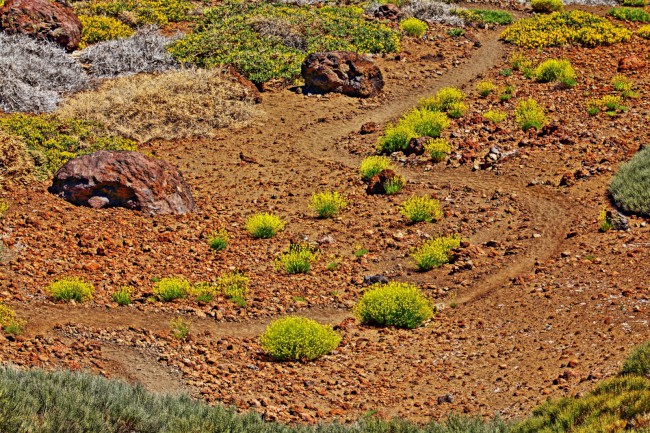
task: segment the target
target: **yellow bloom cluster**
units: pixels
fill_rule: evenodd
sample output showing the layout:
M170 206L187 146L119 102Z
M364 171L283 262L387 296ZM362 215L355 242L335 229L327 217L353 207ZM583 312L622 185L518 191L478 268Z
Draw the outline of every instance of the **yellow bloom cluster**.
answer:
M629 40L632 32L623 26L615 25L606 19L583 11L575 10L568 12L555 12L548 15L537 15L531 18L523 19L518 21L509 27L501 34L501 38L506 41L522 47L533 48L556 46L573 43L591 47L601 45L608 45Z
M642 37L646 39L650 39L650 25L646 25L641 27L637 30L637 34Z

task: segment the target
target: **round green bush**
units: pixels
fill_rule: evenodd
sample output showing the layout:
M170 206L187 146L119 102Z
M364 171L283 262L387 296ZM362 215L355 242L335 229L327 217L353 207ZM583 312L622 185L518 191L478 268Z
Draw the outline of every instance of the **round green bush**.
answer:
M354 308L354 312L362 323L383 326L391 326L412 329L417 327L434 315L429 301L417 287L407 283L392 282L384 285L378 284L371 287L362 297Z
M183 278L169 277L171 278L164 278L154 284L153 294L159 299L164 302L169 302L176 299L187 297L191 291L192 287L189 281Z
M621 166L621 167L614 177L609 187L609 191L615 204L625 211L644 216L650 216L650 146L640 151L628 162Z
M621 370L621 374L626 375L650 376L650 342L647 342L634 349L625 362Z
M420 37L424 35L428 29L427 23L416 18L408 18L400 22L400 28L405 31L408 36L415 37Z
M285 222L273 213L258 213L248 218L245 225L246 230L255 238L259 238L266 239L271 238L284 228Z
M56 281L50 284L47 291L55 301L69 301L73 300L77 302L81 302L92 299L94 289L93 285L82 280L81 278L74 277L72 278L64 278Z
M562 0L532 0L531 5L534 11L537 12L544 13L559 12L563 11L564 7Z
M269 325L260 339L262 347L273 359L284 361L312 360L329 353L339 345L341 338L330 326L320 324L307 318L290 316L276 320Z

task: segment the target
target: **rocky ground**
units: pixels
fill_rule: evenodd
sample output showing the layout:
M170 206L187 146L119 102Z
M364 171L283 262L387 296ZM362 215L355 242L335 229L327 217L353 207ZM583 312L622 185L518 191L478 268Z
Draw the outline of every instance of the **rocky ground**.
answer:
M0 360L24 366L82 369L139 382L157 391L187 391L210 402L234 403L240 410L256 410L269 419L294 422L356 419L370 411L422 421L454 412L511 417L526 416L534 406L548 398L580 394L604 377L614 374L631 347L648 339L650 298L644 263L649 259L650 229L643 219L630 217L630 230L599 233L597 218L602 207L610 208L606 188L617 167L647 141L648 69L623 73L634 80L640 98L627 100L628 111L614 117L586 115L587 100L609 93L619 59L632 55L647 60L650 50L645 40L597 48L568 47L523 51L529 59L569 58L579 75L577 87L566 89L525 79L518 71L507 77L499 72L510 67L507 58L515 49L498 41L499 30L477 28L461 38L450 38L443 27L429 33L429 41L406 40L402 53L376 59L387 80L381 97L362 101L342 96L309 96L291 89L263 94L262 115L254 126L238 131L222 130L215 139L151 143L143 149L179 166L192 190L198 209L190 215L152 217L123 209L96 210L72 206L47 192L48 183L13 186L0 193L12 205L1 225L0 297L28 321L24 336L6 338L0 347ZM368 196L356 170L362 158L373 153L382 128L441 87L460 86L468 95L468 112L445 132L454 150L448 163L434 164L422 158L394 155L398 170L409 182L397 196ZM350 310L364 289L363 277L379 273L391 279L418 283L438 306L438 313L428 325L415 330L377 329L356 324ZM334 325L344 338L338 350L314 363L272 363L261 350L257 337L272 318L295 312ZM245 308L219 297L209 305L187 300L164 304L151 301L152 279L179 274L194 282L215 280L221 272L237 268L251 277L251 294ZM470 245L461 250L457 262L428 272L418 272L408 256L409 249L428 237L459 232ZM287 275L275 269L274 259L293 239L318 243L321 257L308 275ZM43 289L55 278L77 275L96 285L95 299L83 305L53 304ZM407 196L429 193L442 201L445 218L434 224L406 224L397 207ZM514 122L515 102L532 95L546 106L553 123L542 131L522 133ZM351 202L348 210L332 220L317 220L306 206L312 193L326 188L344 192ZM248 215L271 210L287 220L287 229L271 240L253 240L242 228ZM514 99L500 103L496 94L479 99L474 87L482 78L517 88ZM206 243L206 235L221 226L233 236L226 252L214 254ZM169 320L180 315L192 320L190 339L181 343L170 335ZM136 288L134 305L118 308L110 294L126 283ZM508 112L510 118L498 128L483 120L481 114L491 107ZM360 127L372 121L378 130L362 135ZM358 258L354 253L362 248L369 252Z

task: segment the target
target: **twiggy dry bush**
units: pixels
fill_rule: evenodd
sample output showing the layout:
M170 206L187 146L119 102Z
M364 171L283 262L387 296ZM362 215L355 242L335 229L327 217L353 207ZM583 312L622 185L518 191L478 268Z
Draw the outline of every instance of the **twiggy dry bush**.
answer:
M459 8L440 1L430 0L412 0L402 7L402 11L406 17L414 17L426 21L446 24L463 27L465 23L464 19L456 14L455 11Z
M61 48L49 42L41 42L25 36L17 35L7 35L0 32L0 110L6 112L32 112L36 113L49 112L55 110L61 98L62 93L79 91L87 86L89 80L80 65Z
M0 185L10 180L16 180L29 177L33 169L34 163L26 148L25 143L16 137L12 136L0 131Z
M98 122L119 135L141 142L146 142L155 139L169 140L193 137L212 137L218 128L246 126L258 112L246 89L227 74L216 70L181 70L158 75L140 75L109 80L96 90L80 93L62 105L59 114L63 117L69 117Z
M178 63L173 60L165 47L175 39L159 35L156 27L150 26L140 30L134 35L128 38L112 40L98 43L80 52L80 62L90 65L90 74L97 78L110 78L141 73L163 72L178 67Z

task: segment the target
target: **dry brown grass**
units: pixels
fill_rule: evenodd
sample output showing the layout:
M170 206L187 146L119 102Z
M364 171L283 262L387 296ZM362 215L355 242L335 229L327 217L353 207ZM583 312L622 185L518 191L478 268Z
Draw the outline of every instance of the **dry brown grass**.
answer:
M140 75L121 78L108 81L96 90L79 93L64 103L57 113L62 116L100 122L113 132L140 142L145 142L155 139L170 140L193 137L212 137L218 128L246 126L258 112L247 90L233 78L218 70L182 70L156 75Z
M34 163L32 158L28 152L24 143L19 139L0 131L0 185L13 180L19 180L28 179L32 175L34 167Z

